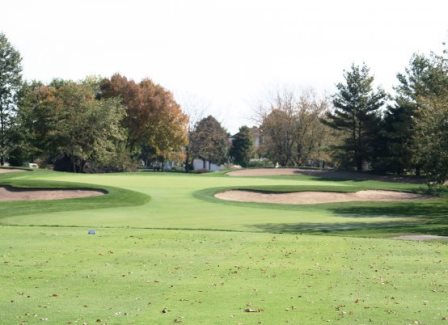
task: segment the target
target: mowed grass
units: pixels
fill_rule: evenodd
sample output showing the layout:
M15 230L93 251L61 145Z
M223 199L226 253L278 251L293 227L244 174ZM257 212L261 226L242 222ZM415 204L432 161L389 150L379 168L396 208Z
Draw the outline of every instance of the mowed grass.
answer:
M103 197L46 202L0 202L0 324L254 324L429 324L446 323L448 316L448 242L420 242L400 241L387 238L403 233L447 234L448 222L447 200L445 194L432 200L406 203L345 203L308 206L280 206L269 204L249 204L218 201L212 196L219 188L246 188L283 191L318 189L330 191L355 191L362 189L421 190L420 185L366 181L328 181L305 176L259 178L200 175L137 173L124 174L81 175L47 172L0 175L0 183L28 187L89 187L106 189L111 193ZM97 235L86 235L89 228L96 229Z
M70 200L63 202L42 202L37 210L35 202L9 203L2 203L3 209L9 211L0 217L0 224L29 225L40 225L121 227L186 229L230 230L245 231L296 232L314 230L343 230L369 227L414 224L421 224L422 213L407 215L381 213L365 215L348 212L337 212L343 208L378 207L378 203L349 204L345 203L308 206L282 206L270 204L251 204L221 201L213 197L214 192L228 188L250 188L310 190L314 189L332 191L355 191L363 189L419 190L420 185L389 183L374 181L323 181L304 176L297 176L293 178L252 178L230 177L223 175L199 175L138 173L124 174L78 175L42 172L21 174L15 178L4 180L3 183L22 186L30 186L55 185L80 187L79 183L94 187L102 187L114 192L121 190L134 192L140 199L134 200L132 195L119 195L111 200L109 196L97 198ZM445 200L438 199L428 203L431 208L440 204L444 207ZM52 214L44 207L56 205L60 210ZM408 210L399 204L381 205L399 207L400 211ZM413 203L405 203L408 209ZM426 203L417 203L420 208ZM70 202L70 208L64 208ZM145 196L146 200L140 197Z
M448 316L447 247L440 243L420 243L373 239L349 239L345 238L199 231L165 231L126 229L97 229L97 236L87 236L86 231L78 228L2 227L0 239L2 250L0 275L2 283L0 323L5 324L47 322L57 324L69 323L146 324L256 324L317 324L329 321L344 324L398 324L433 324ZM246 307L257 312L245 312Z

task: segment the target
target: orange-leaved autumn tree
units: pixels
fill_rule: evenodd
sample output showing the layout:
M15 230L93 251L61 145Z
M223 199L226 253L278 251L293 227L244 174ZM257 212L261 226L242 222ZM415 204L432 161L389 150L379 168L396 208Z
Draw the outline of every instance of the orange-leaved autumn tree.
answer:
M118 97L122 99L122 104L126 107L127 115L123 122L128 131L128 146L134 152L140 152L143 147L149 148L154 155L167 159L172 159L181 155L182 149L187 144L187 132L188 116L183 113L178 103L176 103L172 94L161 86L148 79L145 79L138 83L119 74L115 74L109 79L103 80L101 87L101 96L108 98L111 97Z

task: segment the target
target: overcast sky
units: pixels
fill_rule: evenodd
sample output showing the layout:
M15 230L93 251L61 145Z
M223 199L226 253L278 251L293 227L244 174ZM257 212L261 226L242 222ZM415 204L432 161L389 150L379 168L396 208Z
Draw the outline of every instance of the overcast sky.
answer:
M0 30L22 54L25 78L49 81L54 78L81 79L88 75L110 76L116 71L136 80L148 77L173 92L180 104L191 109L196 106L207 114L213 114L232 132L245 123L251 124L250 118L258 103L276 88L313 88L320 93L332 93L337 82L342 81L342 72L353 63L367 62L375 76L377 84L388 90L395 84L396 74L404 70L413 52L442 51L442 42L448 41L448 0L409 1L403 0L309 0L305 1L271 0L145 0L0 0Z

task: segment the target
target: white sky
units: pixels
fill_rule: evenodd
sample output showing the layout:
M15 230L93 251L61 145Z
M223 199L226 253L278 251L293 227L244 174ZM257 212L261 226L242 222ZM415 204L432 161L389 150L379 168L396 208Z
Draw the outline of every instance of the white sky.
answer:
M448 0L407 1L403 0L309 0L305 1L269 0L89 0L0 0L0 30L22 54L25 78L49 81L54 78L81 79L88 75L110 76L116 71L136 80L148 77L172 91L179 102L191 109L192 102L207 114L213 114L233 133L244 123L252 124L250 119L257 105L273 89L285 86L292 88L313 88L320 93L333 93L335 83L342 81L342 71L352 64L365 62L370 66L378 84L389 90L395 83L397 73L404 70L413 52L441 51L443 42L448 40Z

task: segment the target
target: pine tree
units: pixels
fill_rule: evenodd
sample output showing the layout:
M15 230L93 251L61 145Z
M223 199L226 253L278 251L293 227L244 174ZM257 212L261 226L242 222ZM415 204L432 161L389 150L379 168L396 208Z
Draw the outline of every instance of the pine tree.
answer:
M384 91L380 89L374 90L372 85L374 78L369 75L369 69L365 64L361 66L352 65L350 70L344 72L345 83L341 83L337 84L338 91L333 97L333 101L334 111L327 113L327 118L322 121L334 129L344 132L346 136L344 144L339 147L343 152L349 161L349 165L354 165L358 171L362 170L364 162L369 162L374 158L375 146L375 137L378 130L380 117L378 113L379 109L383 106L386 95Z
M421 166L424 172L429 184L433 184L443 185L448 179L448 87L445 92L447 93L421 99L421 108L419 108L419 116L415 124L415 155ZM448 70L446 73L448 78Z
M429 56L420 55L414 54L408 66L403 74L398 74L397 77L399 84L395 89L396 93L394 104L388 107L384 120L384 129L382 133L387 143L384 153L383 163L386 169L394 172L401 173L413 169L418 173L422 165L418 156L416 141L415 124L418 119L419 110L422 106L421 99L430 97L432 98L437 97L444 93L448 87L448 76L446 73L446 62L443 57L433 53Z

